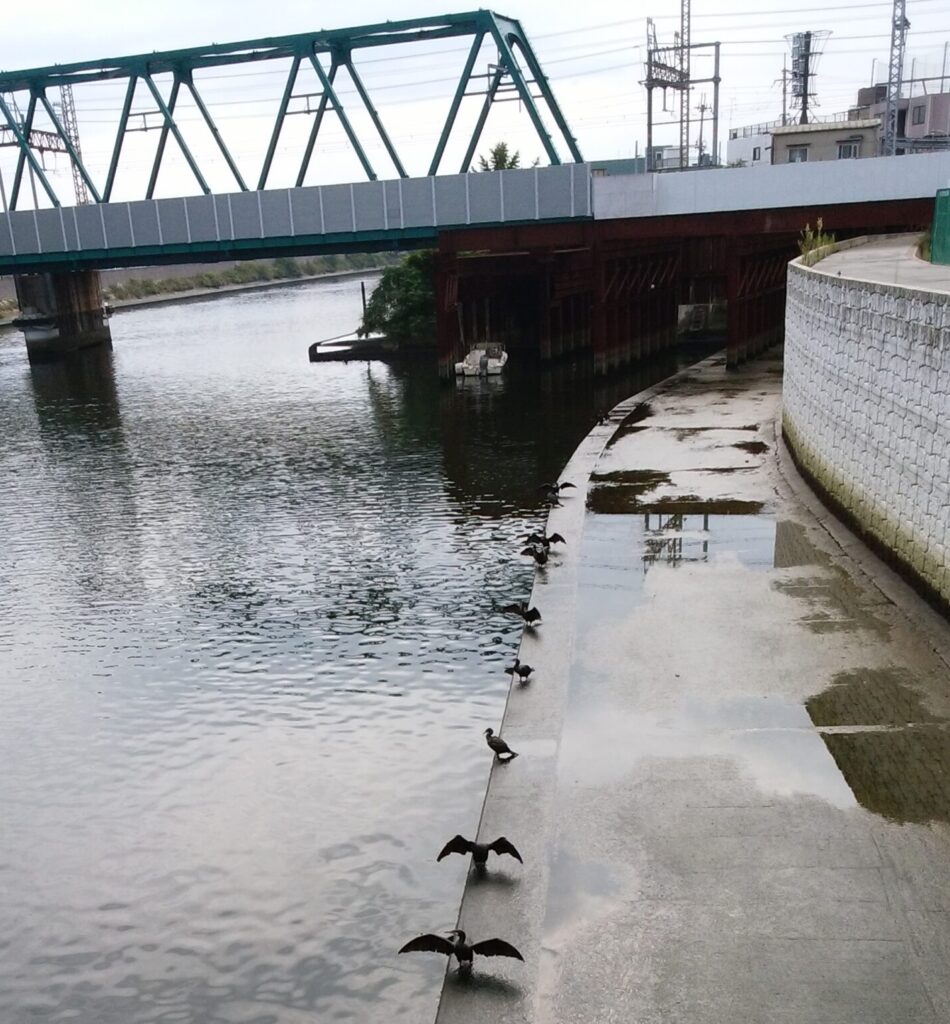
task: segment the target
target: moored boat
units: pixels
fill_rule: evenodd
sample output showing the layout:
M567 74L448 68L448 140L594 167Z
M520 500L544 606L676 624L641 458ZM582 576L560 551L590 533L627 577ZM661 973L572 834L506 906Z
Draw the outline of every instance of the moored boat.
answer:
M475 343L463 360L455 363L455 373L459 376L489 376L501 374L506 364L508 356L503 346L499 343Z

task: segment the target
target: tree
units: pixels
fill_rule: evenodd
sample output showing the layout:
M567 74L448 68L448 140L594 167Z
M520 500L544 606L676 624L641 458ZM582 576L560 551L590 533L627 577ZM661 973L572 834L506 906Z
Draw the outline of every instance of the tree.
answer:
M520 151L510 152L506 142L500 141L490 148L488 158L479 155L479 170L483 172L520 168ZM531 166L537 166L540 160L536 159Z
M407 254L399 264L385 269L367 304L358 333L362 338L373 332L378 332L395 341L405 343L428 343L434 340L436 331L434 275L436 254L431 249Z

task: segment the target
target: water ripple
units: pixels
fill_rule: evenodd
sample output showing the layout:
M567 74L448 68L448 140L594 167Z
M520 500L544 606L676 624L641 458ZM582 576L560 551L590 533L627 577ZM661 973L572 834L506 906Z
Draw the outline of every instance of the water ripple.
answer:
M0 846L0 1020L119 1024L188 1022L419 1021L433 1016L443 964L392 956L408 933L453 925L466 865L433 861L446 836L475 829L489 765L479 732L500 718L509 680L500 669L517 645L520 629L494 606L527 593L532 572L517 555L518 537L542 522L535 484L555 473L600 410L635 385L621 379L610 394L574 373L513 377L493 388L441 388L431 369L306 363L312 323L329 335L350 329L358 308L358 282L348 281L118 315L113 322L115 353L29 369L18 336L0 334L0 700L2 842Z

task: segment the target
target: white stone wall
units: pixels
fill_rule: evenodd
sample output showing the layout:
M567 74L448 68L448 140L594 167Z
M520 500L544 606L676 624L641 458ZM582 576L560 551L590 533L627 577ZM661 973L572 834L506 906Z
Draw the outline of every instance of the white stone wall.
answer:
M950 295L832 276L803 266L797 260L789 266L786 316L784 419L786 437L806 471L875 538L950 605L950 301Z

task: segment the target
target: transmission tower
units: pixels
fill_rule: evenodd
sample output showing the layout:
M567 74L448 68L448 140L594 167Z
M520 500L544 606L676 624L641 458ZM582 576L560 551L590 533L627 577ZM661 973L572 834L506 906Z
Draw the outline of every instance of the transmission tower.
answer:
M689 167L690 117L690 91L693 86L710 82L713 86L712 123L712 164L718 161L719 72L720 43L692 43L690 37L690 0L681 0L681 18L680 31L675 33L673 45L663 46L658 45L653 19L647 19L647 43L646 76L642 83L647 91L647 171L657 170L653 142L653 130L656 124L679 126L679 170ZM666 90L671 89L678 94L679 107L677 120L658 122L654 121L653 92L654 88L662 88L664 96L664 112L666 112ZM694 79L691 68L691 55L693 50L713 51L713 75Z
M804 124L809 123L809 114L816 98L813 89L813 81L816 73L818 60L821 55L821 49L830 32L826 31L805 31L786 36L791 46L791 68L789 72L792 98L792 107L798 107L801 111L799 123Z
M61 116L64 131L77 155L81 158L81 152L78 125L72 88L71 84L66 84L60 87L61 105ZM89 200L88 192L77 162L71 160L71 166L74 192L77 205L83 205L88 204Z
M680 156L679 166L686 169L689 165L690 104L689 99L690 83L690 0L681 0L681 15L679 44L680 48L679 59L679 68L682 85L680 93L680 136L679 140Z
M907 32L910 27L910 23L906 16L906 0L894 0L893 7L889 70L882 147L883 155L896 155L898 128L898 104L902 86L903 66Z

